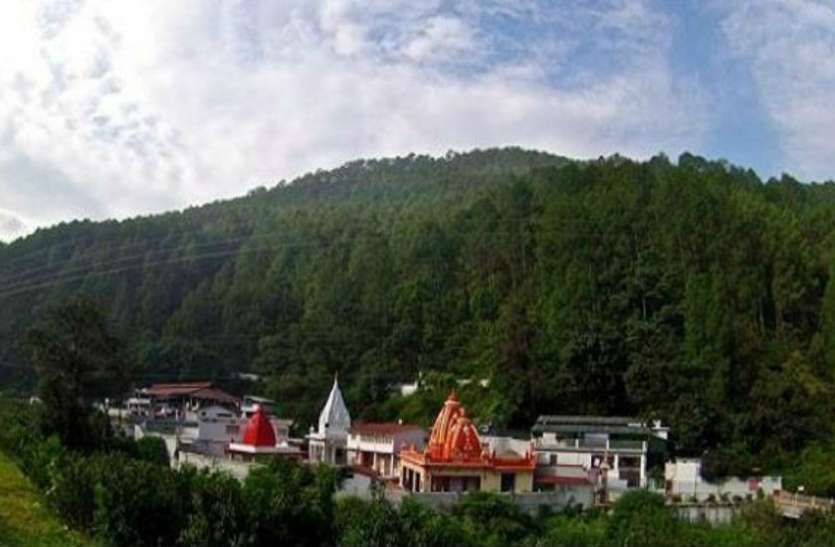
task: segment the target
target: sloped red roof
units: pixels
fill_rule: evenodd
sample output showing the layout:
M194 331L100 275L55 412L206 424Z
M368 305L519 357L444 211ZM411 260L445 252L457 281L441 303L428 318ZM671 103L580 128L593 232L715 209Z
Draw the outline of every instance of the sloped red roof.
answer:
M382 436L395 435L400 433L418 430L423 430L420 426L409 424L403 424L395 422L358 422L353 424L349 431L351 433L363 435L378 435Z
M186 395L202 389L212 388L212 382L194 382L192 383L167 383L151 385L146 391L149 395L158 396L163 396Z
M219 389L215 388L212 382L191 382L189 383L177 383L155 384L146 389L146 393L151 396L163 398L165 397L188 396L200 399L212 400L216 400L224 402L237 402L238 398L231 395Z
M223 402L236 403L240 400L238 398L223 391L215 388L208 388L206 389L201 389L190 394L191 397L199 399L222 401Z
M245 428L242 440L242 444L260 447L274 447L276 443L275 433L266 412L260 406L249 420Z

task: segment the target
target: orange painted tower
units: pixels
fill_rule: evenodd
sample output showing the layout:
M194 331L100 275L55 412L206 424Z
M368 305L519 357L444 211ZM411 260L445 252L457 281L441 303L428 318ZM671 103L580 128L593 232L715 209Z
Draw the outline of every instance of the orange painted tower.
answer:
M412 448L401 451L401 486L410 491L425 492L466 491L475 490L524 492L532 490L532 482L536 459L530 450L524 454L504 454L498 456L483 445L475 427L466 415L466 411L453 391L445 402L435 421L426 450L419 452Z

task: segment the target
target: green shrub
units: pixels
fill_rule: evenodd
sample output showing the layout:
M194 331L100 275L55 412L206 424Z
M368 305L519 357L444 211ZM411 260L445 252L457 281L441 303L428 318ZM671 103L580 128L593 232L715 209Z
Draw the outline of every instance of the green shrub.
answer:
M264 545L281 544L304 546L315 546L332 543L333 535L333 496L337 482L336 472L323 466L312 468L285 460L275 459L266 466L252 469L244 483L243 494L251 516L251 527L256 543Z
M22 471L26 474L35 485L42 490L46 490L50 484L50 475L52 466L65 454L65 450L61 444L57 436L51 436L44 440L35 439L24 446L19 454L19 460Z
M250 541L248 515L247 508L243 500L241 484L238 480L224 473L199 472L191 481L192 501L187 524L180 537L182 545L189 547L230 547L248 545Z
M102 470L100 481L95 486L94 529L103 540L116 545L174 545L180 536L181 528L186 520L188 498L190 493L184 489L175 472L167 468L119 455L110 457L108 464Z
M670 546L670 540L676 536L678 523L670 510L666 507L664 498L660 495L644 490L634 490L626 493L613 504L612 512L607 523L606 531L607 545L637 547L661 547Z
M135 451L137 459L167 467L169 466L169 455L164 440L158 437L144 437L135 441Z
M500 494L481 492L474 492L466 495L454 509L454 514L463 520L465 525L471 533L482 538L487 545L506 545L521 542L534 528L534 522L532 518L523 512L508 498Z
M605 522L602 518L586 518L582 516L568 516L561 515L551 518L547 521L544 535L536 545L552 547L603 547L607 545L605 535L606 531Z
M397 508L381 497L369 502L355 498L341 499L337 507L337 524L336 528L339 532L339 547L357 547L374 546L405 545L406 532L401 524Z
M95 489L102 467L109 464L106 458L98 457L86 457L77 453L68 452L61 457L51 469L50 478L50 486L46 493L47 500L60 516L72 526L79 529L88 530L92 528L95 509Z

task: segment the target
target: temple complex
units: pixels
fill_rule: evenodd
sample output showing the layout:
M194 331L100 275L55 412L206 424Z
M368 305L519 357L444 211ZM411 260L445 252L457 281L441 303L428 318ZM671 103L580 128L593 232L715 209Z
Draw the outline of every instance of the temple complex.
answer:
M421 451L412 446L400 452L401 465L400 484L405 490L413 492L452 492L479 491L523 493L532 491L536 459L530 449L523 454L509 452L498 454L483 445L475 427L466 415L465 410L453 392L445 402L434 424L427 447Z

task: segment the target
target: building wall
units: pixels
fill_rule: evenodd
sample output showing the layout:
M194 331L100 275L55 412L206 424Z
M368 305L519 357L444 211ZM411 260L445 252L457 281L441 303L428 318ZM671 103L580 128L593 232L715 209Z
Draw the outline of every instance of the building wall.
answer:
M746 498L748 496L757 496L759 489L766 495L770 495L777 491L782 489L782 477L769 477L747 479L729 478L717 483L710 483L702 480L694 481L673 481L670 488L666 489L666 494L678 496L684 499L694 498L701 503L712 497L719 499L725 496Z
M198 428L197 439L209 442L236 442L240 440L240 426L237 419L217 418L208 418L198 420Z
M415 429L401 432L391 435L369 435L358 433L349 433L347 440L348 460L349 464L364 465L360 460L361 453L376 454L377 465L369 465L384 476L395 477L400 475L400 462L399 453L401 449L414 445L417 450L423 450L427 433L421 429Z
M427 433L420 429L398 432L392 435L369 435L357 433L349 433L347 440L347 445L348 449L354 451L358 450L370 452L375 452L389 454L393 454L409 446L414 445L417 451L423 450Z
M394 454L394 441L392 437L382 437L362 435L353 434L349 434L347 440L347 447L349 451L354 452L360 451L367 452L374 452L384 454Z
M556 511L570 507L591 508L594 500L592 487L563 487L553 492L538 493L501 494L526 513L533 515L539 514L542 509L546 507ZM409 493L398 491L386 491L386 497L395 504L401 503L403 499L411 498L436 510L451 511L467 494L451 492L443 493Z
M244 480L248 475L251 469L259 464L228 459L221 457L214 457L188 452L179 451L178 460L172 460L172 467L180 467L184 465L190 465L200 469L222 470L228 473L239 480Z
M714 525L727 524L731 522L735 516L741 512L743 506L731 505L712 505L688 504L686 505L673 505L673 511L679 519L694 523L699 522L707 522Z
M509 451L514 452L520 456L524 456L528 452L532 452L532 442L528 439L518 439L510 437L504 437L481 435L482 444L486 444L490 451L494 451L498 454Z
M701 476L701 461L696 459L689 459L665 463L665 490L667 494L689 499L694 498L701 502L712 496L718 499L724 496L736 496L744 498L750 495L755 496L761 489L765 495L769 495L778 490L782 490L782 476L773 476L742 478L730 477L714 483L703 480Z
M556 466L580 466L587 470L595 468L594 460L600 460L606 451L599 449L592 451L545 445L540 444L536 448L536 460L539 467L553 467L552 456L556 456ZM636 461L638 465L628 469L637 469L637 476L635 486L643 487L647 486L646 461L646 452L645 448L640 450L630 449L619 450L615 449L609 449L610 467L607 477L610 486L614 488L627 488L627 481L621 478L621 469L626 473L626 467L622 464L625 458Z
M431 493L432 477L480 477L480 490L488 492L501 492L501 478L503 473L513 473L515 476L514 493L526 493L533 492L533 485L534 471L522 470L505 471L488 469L477 469L463 467L457 468L453 466L438 468L425 469L409 462L402 462L401 476L404 469L409 469L421 476L421 492Z

